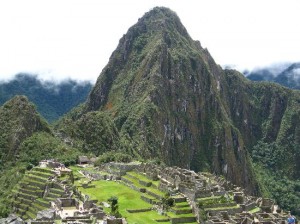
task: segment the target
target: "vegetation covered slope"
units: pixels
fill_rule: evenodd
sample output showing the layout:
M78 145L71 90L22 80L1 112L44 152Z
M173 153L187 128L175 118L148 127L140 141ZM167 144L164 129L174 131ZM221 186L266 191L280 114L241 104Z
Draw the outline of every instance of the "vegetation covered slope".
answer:
M35 106L29 102L27 98L23 96L16 96L11 100L4 104L0 109L0 146L1 150L0 159L1 160L0 167L7 161L14 161L18 152L20 144L34 133L40 131L50 132L50 128L49 128L47 123L40 117L36 111Z
M11 210L12 194L12 190L17 183L23 176L26 169L31 167L31 165L37 165L41 159L55 158L68 164L75 162L78 154L77 150L63 143L59 138L55 137L46 121L38 114L34 105L24 96L17 96L12 99L0 107L0 217L6 216Z
M168 9L157 7L144 15L120 40L118 47L113 53L108 64L103 70L90 94L86 104L61 121L59 127L64 134L69 135L75 130L68 129L66 124L71 124L75 127L81 127L82 118L95 114L104 114L112 127L105 130L117 130L115 141L125 152L145 158L152 159L158 158L167 164L190 168L194 170L208 170L224 176L239 185L245 187L247 191L255 194L261 192L266 185L262 182L258 183L252 168L251 156L256 146L262 143L268 145L274 143L280 145L282 163L287 165L276 166L276 170L281 170L288 179L294 178L299 180L299 149L299 111L300 97L298 91L293 91L275 84L265 83L254 83L248 80L240 73L230 70L224 70L214 62L208 51L202 48L199 42L193 41L175 13ZM77 136L77 140L89 147L83 136ZM253 156L255 164L259 163L258 157ZM255 169L258 176L260 170ZM109 151L111 146L106 146Z
M37 106L37 110L46 118L48 122L53 122L66 113L74 107L86 100L86 98L92 87L91 83L87 82L78 82L71 80L67 80L60 83L57 83L49 81L45 82L41 82L36 76L29 74L24 73L16 75L12 80L6 82L0 82L0 105L12 98L16 95L25 95Z

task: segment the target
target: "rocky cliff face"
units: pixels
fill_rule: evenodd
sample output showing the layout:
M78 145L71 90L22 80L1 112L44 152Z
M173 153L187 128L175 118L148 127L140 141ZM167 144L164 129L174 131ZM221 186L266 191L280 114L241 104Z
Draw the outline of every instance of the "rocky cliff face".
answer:
M36 111L35 106L29 102L25 96L17 96L12 99L4 104L0 109L0 147L1 151L0 158L3 166L7 161L12 162L18 157L18 150L20 145L25 139L29 137L34 133L40 131L51 132L47 124L39 115Z
M228 91L233 91L227 81L225 72L214 61L207 50L202 48L199 42L193 41L175 13L165 8L155 8L139 19L138 23L129 29L127 34L122 37L117 48L113 53L108 64L104 69L98 79L96 84L89 97L86 105L85 112L99 110L110 114L114 120L122 138L132 142L127 150L147 158L160 158L169 165L175 165L196 170L209 170L225 176L236 183L245 187L249 192L257 193L257 188L253 175L244 139L238 128L234 125L232 112L227 101Z

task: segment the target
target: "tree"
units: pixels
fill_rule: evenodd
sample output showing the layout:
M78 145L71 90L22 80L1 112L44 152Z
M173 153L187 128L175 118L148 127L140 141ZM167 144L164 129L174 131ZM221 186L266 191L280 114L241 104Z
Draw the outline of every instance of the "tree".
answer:
M118 218L122 216L121 215L118 210L119 206L118 208L118 198L115 196L113 196L109 198L108 201L110 202L111 208L111 215L113 215Z
M168 194L167 192L163 198L162 197L162 202L163 210L168 210L169 208L174 206L175 202L175 200L171 197L170 196L169 192Z

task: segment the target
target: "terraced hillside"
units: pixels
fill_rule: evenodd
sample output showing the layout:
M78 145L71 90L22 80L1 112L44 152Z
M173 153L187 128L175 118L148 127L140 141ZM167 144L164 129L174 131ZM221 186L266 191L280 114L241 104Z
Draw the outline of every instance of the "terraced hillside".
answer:
M34 219L39 211L45 210L51 206L50 202L58 198L66 196L66 186L59 184L57 180L59 179L55 171L48 168L35 167L31 170L27 172L22 180L16 188L15 193L15 198L13 206L14 206L14 210L18 216L20 216L23 220Z

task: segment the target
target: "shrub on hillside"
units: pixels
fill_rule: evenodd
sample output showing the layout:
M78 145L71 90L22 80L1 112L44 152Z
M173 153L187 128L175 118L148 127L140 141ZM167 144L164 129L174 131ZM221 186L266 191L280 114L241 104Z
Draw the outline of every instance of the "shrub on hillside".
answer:
M131 162L133 158L130 155L119 152L111 151L109 152L103 153L102 155L98 157L97 161L95 162L95 166L98 166L104 163L113 162L122 162L126 163Z

